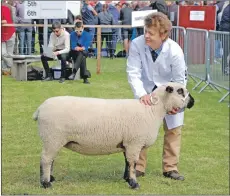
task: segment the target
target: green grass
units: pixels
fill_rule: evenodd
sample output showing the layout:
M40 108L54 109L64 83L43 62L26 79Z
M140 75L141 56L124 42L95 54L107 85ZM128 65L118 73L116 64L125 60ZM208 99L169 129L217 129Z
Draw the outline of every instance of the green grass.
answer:
M49 195L57 194L62 195L73 194L151 194L196 194L194 195L203 194L207 195L216 194L229 194L229 111L226 102L222 103L217 102L222 95L207 88L203 93L199 94L195 91L190 91L196 101L195 106L190 110L186 110L186 114L185 125L183 129L182 146L179 169L181 173L185 175L186 180L182 182L172 180L162 177L161 163L162 157L163 129L161 130L158 138L155 144L149 149L148 156L148 165L145 177L138 179L142 189L136 191L129 189L127 185L122 179L124 167L123 154L115 154L107 156L83 156L66 149L61 150L55 161L54 168L54 175L57 181L53 185L51 189L45 189L40 188L39 179L39 171L41 147L41 142L37 130L37 123L32 120L32 114L41 103L47 98L60 95L69 95L89 97L114 98L132 98L133 95L127 82L125 67L125 59L119 59L114 60L106 59L102 59L102 74L96 75L96 59L88 59L88 67L92 74L91 85L85 85L80 81L67 81L63 84L59 84L58 81L46 82L37 81L31 82L20 82L6 76L2 76L2 190L2 194L36 194ZM187 87L191 90L194 85L191 79Z

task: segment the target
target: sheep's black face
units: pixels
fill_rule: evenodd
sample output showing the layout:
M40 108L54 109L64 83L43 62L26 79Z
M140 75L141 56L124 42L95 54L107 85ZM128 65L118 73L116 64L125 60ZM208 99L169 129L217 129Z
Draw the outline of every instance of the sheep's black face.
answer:
M171 110L174 108L192 108L195 102L194 99L188 91L184 86L185 85L177 83L171 82L167 84L165 89L166 93L166 110Z

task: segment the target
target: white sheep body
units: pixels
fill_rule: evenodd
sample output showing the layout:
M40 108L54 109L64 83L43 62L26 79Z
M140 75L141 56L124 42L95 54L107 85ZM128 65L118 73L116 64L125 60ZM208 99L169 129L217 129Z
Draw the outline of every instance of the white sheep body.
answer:
M144 147L148 147L153 144L157 137L159 128L166 113L163 108L163 104L160 103L153 107L146 106L138 101L140 100L126 99L108 99L86 98L67 96L61 96L48 99L38 108L34 115L34 120L38 119L39 133L47 148L64 146L74 151L76 151L82 154L95 155L109 154L123 151L122 146L126 147L130 144ZM155 110L157 111L157 115L153 115Z
M124 178L133 189L139 188L136 178L135 165L139 158L140 151L152 145L156 140L160 126L166 113L170 111L174 108L182 108L186 107L191 108L194 104L194 99L189 94L187 90L182 84L174 83L168 83L168 85L159 87L155 90L152 97L150 97L151 102L151 106L142 105L139 100L127 99L108 99L86 98L67 96L54 97L47 100L37 109L33 116L34 120L38 120L39 133L43 143L43 149L41 154L40 173L40 180L41 184L44 188L48 188L54 180L52 173L54 158L62 147L65 147L82 154L91 155L98 155L109 154L124 151L125 161L126 165L123 179Z

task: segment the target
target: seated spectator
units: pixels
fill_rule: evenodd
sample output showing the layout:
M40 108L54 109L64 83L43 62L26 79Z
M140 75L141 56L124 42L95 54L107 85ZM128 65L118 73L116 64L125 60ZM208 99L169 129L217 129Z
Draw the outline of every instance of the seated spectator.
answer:
M68 78L72 80L73 80L79 68L80 68L80 76L83 80L83 83L88 84L89 84L89 82L87 78L90 76L86 67L86 59L88 55L88 48L90 44L91 40L91 36L90 33L84 30L83 23L81 22L76 22L75 27L75 31L71 33L70 38L71 50L71 54L73 61L73 67L74 65L73 74Z
M65 74L66 66L66 62L69 58L70 44L70 36L68 32L63 28L62 27L60 22L58 21L57 21L52 24L52 31L53 31L50 36L49 43L48 47L50 47L54 50L53 51L54 58L47 57L44 53L41 57L42 63L46 73L46 76L44 80L42 81L49 81L53 79L52 76L51 69L49 68L48 61L55 60L53 59L57 57L60 61L61 59L61 77L59 82L62 83L65 81Z

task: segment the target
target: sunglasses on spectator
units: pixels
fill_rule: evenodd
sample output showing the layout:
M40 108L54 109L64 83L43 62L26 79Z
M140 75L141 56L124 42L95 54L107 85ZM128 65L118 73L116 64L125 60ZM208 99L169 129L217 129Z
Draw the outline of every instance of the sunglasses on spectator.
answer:
M82 30L75 30L76 33L82 33L84 31Z

